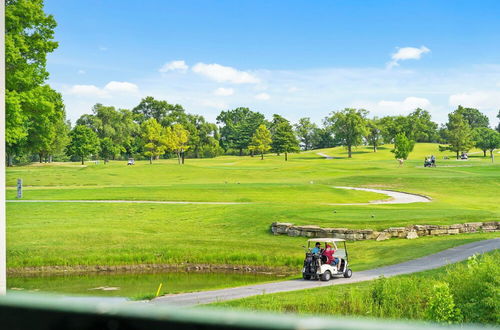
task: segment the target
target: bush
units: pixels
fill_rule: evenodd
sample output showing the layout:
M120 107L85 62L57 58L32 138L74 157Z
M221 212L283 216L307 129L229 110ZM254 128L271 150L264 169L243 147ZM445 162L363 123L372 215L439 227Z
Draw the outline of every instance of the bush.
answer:
M433 290L433 294L431 295L427 304L426 313L426 319L432 321L450 323L456 323L461 321L462 317L459 309L455 307L455 303L448 284L443 282L438 282L440 283L435 284Z

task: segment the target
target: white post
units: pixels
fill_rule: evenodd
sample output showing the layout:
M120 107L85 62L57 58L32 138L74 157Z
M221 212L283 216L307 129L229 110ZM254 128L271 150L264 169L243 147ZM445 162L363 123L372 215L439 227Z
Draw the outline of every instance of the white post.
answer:
M0 295L6 294L6 219L5 206L6 208L5 199L5 152L5 1L0 1L0 58L3 60L0 60L0 126L1 130L0 137L0 182L2 185L0 191Z

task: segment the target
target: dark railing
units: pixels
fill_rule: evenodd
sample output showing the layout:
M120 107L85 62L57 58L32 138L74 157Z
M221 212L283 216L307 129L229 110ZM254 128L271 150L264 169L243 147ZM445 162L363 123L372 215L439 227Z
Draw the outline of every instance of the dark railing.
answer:
M15 293L0 297L0 329L5 330L60 329L83 330L122 330L189 329L396 329L400 330L411 329L451 329L455 327L443 327L435 324L418 322L394 322L370 319L315 317L302 317L294 315L273 314L212 309L207 307L183 308L172 306L158 306L143 302L112 303L106 302L93 303L89 302L75 302L75 300L39 294L21 293ZM471 329L475 327L460 327L460 329Z

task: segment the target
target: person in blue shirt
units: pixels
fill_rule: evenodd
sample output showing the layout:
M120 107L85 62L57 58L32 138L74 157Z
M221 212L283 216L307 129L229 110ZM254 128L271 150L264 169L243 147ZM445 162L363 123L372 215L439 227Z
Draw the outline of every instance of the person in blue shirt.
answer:
M318 242L317 242L311 252L314 254L320 254L322 252L320 247L320 243Z

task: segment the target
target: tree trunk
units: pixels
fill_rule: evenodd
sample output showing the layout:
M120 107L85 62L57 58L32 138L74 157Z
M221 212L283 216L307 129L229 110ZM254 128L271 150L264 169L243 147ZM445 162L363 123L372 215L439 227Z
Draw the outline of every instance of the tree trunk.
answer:
M8 167L12 167L13 165L13 157L12 153L8 153L7 156L7 165Z
M242 156L242 148L239 148L239 156Z
M265 159L264 158L264 155L262 151L261 156L261 160Z
M459 159L459 151L456 151L456 159Z
M153 156L150 156L150 164L152 164Z
M283 153L285 154L285 161L289 160L288 159L287 156L287 152Z
M352 146L350 145L346 146L348 147L348 158L352 158Z
M486 157L486 150L483 150L484 155L482 156L485 157Z
M373 152L377 152L377 147L374 143L373 148Z
M180 152L176 152L178 160L178 164L180 165L181 163L181 159Z
M185 162L185 153L183 150L182 155L182 164L186 163Z
M52 163L53 161L53 155L49 155L49 163Z
M39 163L42 163L43 157L42 153L39 153Z
M81 164L84 165L84 158L82 155L81 160Z

